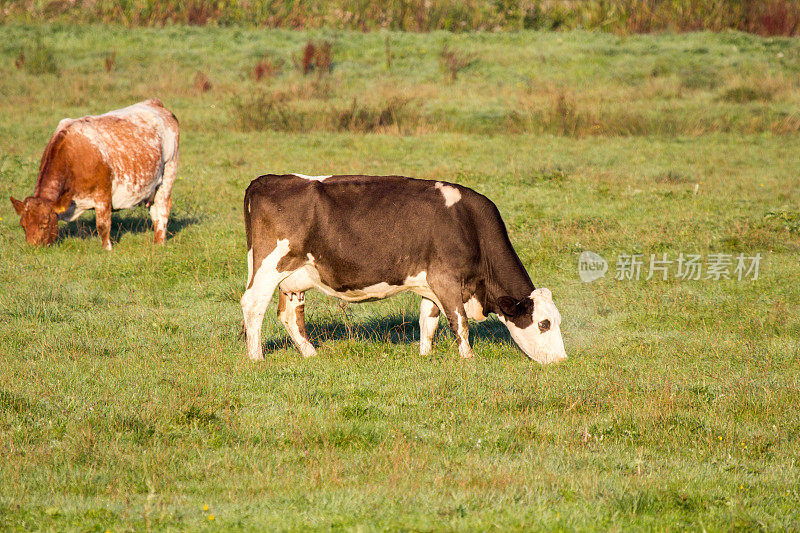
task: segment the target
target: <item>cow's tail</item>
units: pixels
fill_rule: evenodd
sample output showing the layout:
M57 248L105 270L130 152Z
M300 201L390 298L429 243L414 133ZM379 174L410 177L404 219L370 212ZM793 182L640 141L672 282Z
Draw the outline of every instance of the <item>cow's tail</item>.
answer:
M254 274L253 269L252 231L251 228L251 219L250 204L252 193L251 186L248 186L245 193L243 203L243 212L245 227L247 249L248 275L245 290L251 289L250 288ZM246 339L246 331L244 319L240 323L239 339Z
M252 238L251 205L251 201L253 194L253 188L249 186L246 191L244 196L243 207L244 222L245 222L246 239L248 250L252 248Z
M252 216L251 209L251 202L253 194L253 188L251 184L247 189L244 196L243 205L243 212L245 227L247 250L248 271L247 288L251 285L254 274L253 255Z

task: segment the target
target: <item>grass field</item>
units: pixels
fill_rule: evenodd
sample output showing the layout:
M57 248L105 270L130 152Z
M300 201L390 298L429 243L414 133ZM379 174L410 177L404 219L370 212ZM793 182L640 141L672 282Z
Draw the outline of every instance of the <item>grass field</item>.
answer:
M0 195L31 195L41 153L58 121L158 96L182 121L181 158L168 243L155 248L144 207L114 214L114 252L102 251L91 214L61 228L62 240L46 250L27 247L10 202L0 201L0 530L270 529L426 530L589 529L797 530L800 526L800 144L800 42L790 39L764 39L737 33L622 37L591 33L371 34L173 27L153 29L55 25L5 25L0 34ZM442 327L431 357L418 356L417 297L403 296L340 310L336 302L311 292L306 317L320 357L301 361L270 306L265 323L266 362L249 363L238 335L246 270L241 198L250 179L267 172L400 174L453 181L475 188L497 202L515 246L536 285L550 288L563 317L567 362L545 368L525 359L495 319L471 327L476 360L459 360L452 335ZM617 255L762 254L758 280L647 280L614 280ZM302 75L293 63L309 38L333 43L332 73ZM610 260L606 278L583 284L578 277L578 255L588 249ZM472 60L453 82L441 64L443 45ZM282 67L257 82L254 67L265 56Z

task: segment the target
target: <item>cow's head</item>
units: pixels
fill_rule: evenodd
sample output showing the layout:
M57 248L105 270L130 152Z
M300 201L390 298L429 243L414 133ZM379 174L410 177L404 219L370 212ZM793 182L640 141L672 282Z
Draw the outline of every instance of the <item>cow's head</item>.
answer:
M528 297L521 300L506 296L499 298L498 303L500 319L504 322L515 342L528 357L542 364L557 362L567 358L560 330L561 316L553 302L550 290L545 288L535 289Z
M54 202L35 197L29 197L22 201L17 200L11 196L10 200L20 218L20 224L24 230L27 243L34 245L51 245L58 237L58 214L64 212L71 202L71 195L64 194Z

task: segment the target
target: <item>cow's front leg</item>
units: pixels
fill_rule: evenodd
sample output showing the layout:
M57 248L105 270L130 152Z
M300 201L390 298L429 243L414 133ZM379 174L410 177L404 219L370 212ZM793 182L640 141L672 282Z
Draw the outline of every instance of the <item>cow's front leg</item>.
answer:
M475 355L470 345L469 336L468 320L464 309L463 304L459 304L455 309L446 310L446 315L450 326L456 337L460 356L465 359L473 358Z
M288 331L292 339L304 357L311 357L317 355L316 350L312 344L306 332L304 314L304 292L285 292L279 289L278 317Z
M461 301L460 284L453 282L444 282L438 291L434 288L436 296L442 304L442 311L444 311L451 329L455 334L460 356L465 359L474 357L474 353L469 342L469 334L468 321L463 302Z
M426 356L432 351L432 342L438 327L440 310L436 304L431 300L426 298L422 298L420 306L420 315L419 319L420 331L420 356Z
M112 246L110 237L111 223L111 214L112 210L110 201L103 200L96 203L95 207L96 223L96 227L104 249L109 251L112 250Z

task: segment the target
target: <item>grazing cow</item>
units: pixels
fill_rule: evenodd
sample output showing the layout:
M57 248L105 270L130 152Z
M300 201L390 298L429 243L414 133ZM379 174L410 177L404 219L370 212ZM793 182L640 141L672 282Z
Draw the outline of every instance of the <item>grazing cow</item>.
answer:
M105 249L111 250L110 230L112 209L125 209L144 203L149 207L155 230L154 243L164 243L171 204L171 192L177 173L179 130L177 119L158 99L152 99L101 115L61 120L42 157L34 194L23 201L10 198L17 213L29 244L51 245L58 237L58 220L74 220L87 209L95 209L97 231Z
M278 316L305 357L317 354L304 328L304 292L313 288L351 303L379 299L410 290L422 296L420 311L420 354L428 355L442 310L457 340L460 355L466 359L474 355L469 343L468 318L483 321L488 313L496 313L525 355L543 364L566 359L560 328L561 317L547 288L536 289L511 244L499 212L490 200L468 188L454 184L394 176L311 176L295 175L264 175L251 182L244 197L244 212L248 249L248 286L241 300L249 358L263 359L260 337L264 313L275 289L279 287Z

